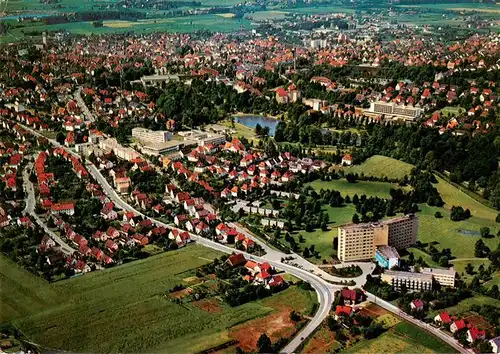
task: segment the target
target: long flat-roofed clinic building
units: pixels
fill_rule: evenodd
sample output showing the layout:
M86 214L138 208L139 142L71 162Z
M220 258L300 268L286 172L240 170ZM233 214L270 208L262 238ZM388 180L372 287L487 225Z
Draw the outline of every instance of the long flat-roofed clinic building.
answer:
M401 105L396 104L392 102L386 102L379 101L375 102L372 102L370 106L369 112L391 116L397 116L411 120L418 118L422 115L423 110L421 108L417 107Z
M397 271L386 270L381 276L381 280L386 282L390 284L394 289L399 290L401 289L402 285L406 285L407 290L411 291L432 290L433 278L431 274Z
M140 127L132 128L132 136L135 138L144 142L151 143L155 144L164 143L170 140L172 136L171 132L165 131L155 131L148 129Z
M419 271L422 273L431 275L436 282L442 286L455 288L456 270L452 267L448 269L434 268L423 268Z
M412 214L380 222L359 224L349 224L339 227L338 232L339 241L338 246L338 257L341 262L368 260L372 259L376 256L375 251L376 247L383 246L391 246L397 249L404 249L416 243L418 231L418 217Z

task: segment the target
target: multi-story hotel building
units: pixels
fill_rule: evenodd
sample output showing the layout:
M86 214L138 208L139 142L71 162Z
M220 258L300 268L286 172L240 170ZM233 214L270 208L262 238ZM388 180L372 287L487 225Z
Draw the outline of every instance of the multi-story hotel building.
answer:
M416 243L418 230L418 217L412 214L376 223L354 224L350 224L339 227L338 232L339 241L338 246L338 257L340 261L345 262L371 259L375 257L375 248L381 246L391 246L397 249L403 249Z
M375 252L374 235L374 231L371 224L351 224L338 228L338 258L343 262L362 260L368 260L373 258Z

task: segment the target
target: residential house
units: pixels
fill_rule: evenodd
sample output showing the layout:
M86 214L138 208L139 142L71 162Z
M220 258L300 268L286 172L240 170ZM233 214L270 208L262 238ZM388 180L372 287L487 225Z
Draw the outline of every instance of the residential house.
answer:
M484 340L486 337L486 333L484 330L480 330L475 327L471 327L467 332L467 341L472 344L473 343L478 340Z
M451 324L452 321L448 313L446 312L442 312L434 317L434 322L441 325L447 324Z
M423 311L424 307L424 304L422 300L418 299L411 301L410 306L411 310L414 311Z
M461 330L467 327L464 320L460 319L453 322L450 326L450 330L452 334L456 333L456 332Z

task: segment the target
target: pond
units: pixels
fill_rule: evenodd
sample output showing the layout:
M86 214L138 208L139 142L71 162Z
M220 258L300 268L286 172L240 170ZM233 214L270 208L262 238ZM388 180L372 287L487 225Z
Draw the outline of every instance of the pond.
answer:
M276 127L279 122L279 120L258 115L242 115L240 116L234 116L235 122L239 123L254 130L258 123L261 127L269 127L270 136L274 136L275 131Z
M480 236L481 234L480 232L472 230L464 229L457 229L457 230L461 235L470 236Z

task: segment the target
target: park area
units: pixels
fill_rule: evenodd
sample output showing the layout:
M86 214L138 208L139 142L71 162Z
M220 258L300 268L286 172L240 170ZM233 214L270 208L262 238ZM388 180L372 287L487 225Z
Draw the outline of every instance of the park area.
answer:
M262 320L269 316L277 316L289 320L291 310L302 311L308 315L314 310L315 293L293 286L274 296L235 307L231 307L216 297L188 303L176 303L168 290L179 284L189 287L196 285L193 277L188 276L195 269L212 261L219 253L200 246L191 246L186 249L164 253L113 268L50 284L26 272L2 256L0 265L1 323L12 323L32 341L41 345L44 350L64 350L76 352L184 352L198 352L235 340L230 328L244 328L250 320ZM294 333L295 325L285 321L273 337Z
M410 176L411 171L414 167L413 165L389 157L378 155L374 155L359 165L344 168L345 173L354 173L359 175L363 174L365 176L382 178L386 177L389 179L402 179L406 176Z

